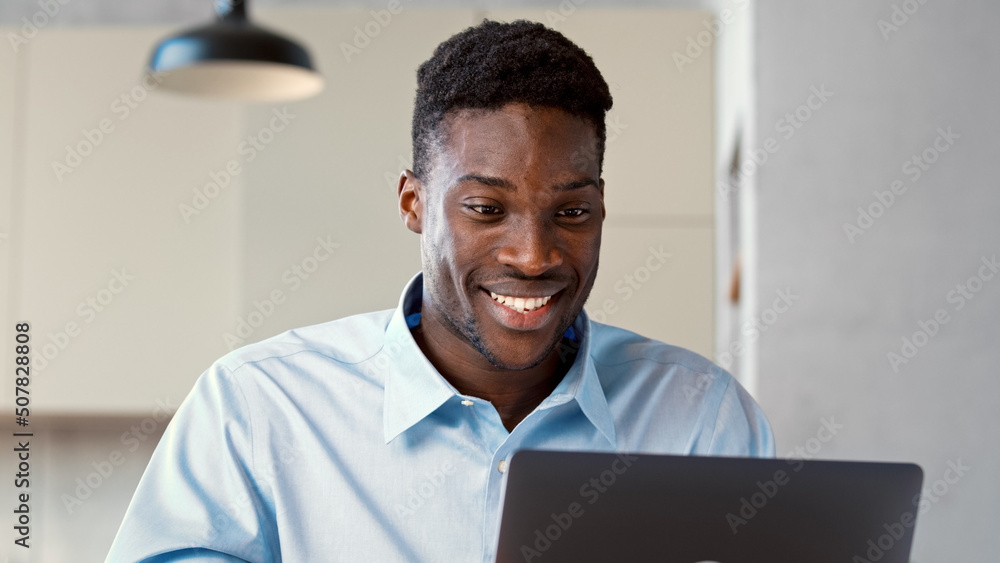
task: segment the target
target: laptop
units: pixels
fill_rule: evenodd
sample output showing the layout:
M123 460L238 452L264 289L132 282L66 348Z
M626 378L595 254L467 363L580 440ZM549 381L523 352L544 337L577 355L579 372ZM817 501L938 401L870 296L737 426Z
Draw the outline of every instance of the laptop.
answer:
M496 562L501 563L619 562L698 563L908 563L924 473L916 464L780 459L737 458L524 450L514 453L507 468Z

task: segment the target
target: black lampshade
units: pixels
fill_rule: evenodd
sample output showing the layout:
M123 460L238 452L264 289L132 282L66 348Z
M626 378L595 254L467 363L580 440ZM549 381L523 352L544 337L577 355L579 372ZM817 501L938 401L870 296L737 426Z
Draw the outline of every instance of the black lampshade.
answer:
M233 0L216 2L218 17L215 23L185 31L162 40L153 51L150 64L152 70L165 73L160 84L161 88L192 94L250 101L287 101L309 97L323 89L323 79L314 69L308 52L293 40L250 23L246 17L245 0Z

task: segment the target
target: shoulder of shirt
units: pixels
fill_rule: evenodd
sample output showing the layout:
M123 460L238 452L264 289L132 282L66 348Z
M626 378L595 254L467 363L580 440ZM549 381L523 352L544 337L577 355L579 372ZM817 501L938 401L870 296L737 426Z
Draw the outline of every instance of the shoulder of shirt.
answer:
M705 357L693 351L646 337L622 328L591 321L591 337L590 354L592 361L596 364L599 374L605 368L645 362L651 362L663 365L665 369L672 367L697 375L702 374L710 374L716 376L723 374L731 378L730 374Z
M264 340L235 349L216 361L216 365L220 365L234 372L245 365L286 358L303 352L318 354L334 361L346 364L356 364L370 358L378 352L384 344L386 328L396 309L379 311L359 314L317 324L289 330Z

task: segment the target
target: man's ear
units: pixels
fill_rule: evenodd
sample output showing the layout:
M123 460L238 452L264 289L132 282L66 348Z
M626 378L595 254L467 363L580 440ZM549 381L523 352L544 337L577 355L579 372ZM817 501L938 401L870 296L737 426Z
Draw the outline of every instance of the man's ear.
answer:
M604 201L604 187L605 183L602 177L599 182L599 188L601 204L602 220L606 217L606 211Z
M401 173L398 184L399 212L401 218L408 229L416 233L422 233L423 201L423 189L421 181L417 178L411 170L407 169Z

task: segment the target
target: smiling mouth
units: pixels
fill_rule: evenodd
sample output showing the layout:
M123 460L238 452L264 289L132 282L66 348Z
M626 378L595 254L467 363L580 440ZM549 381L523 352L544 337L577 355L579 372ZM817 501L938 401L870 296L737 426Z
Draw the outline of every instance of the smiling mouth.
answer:
M490 292L491 298L498 303L510 309L523 314L529 313L544 306L550 301L553 296L531 297L520 297L506 296Z

